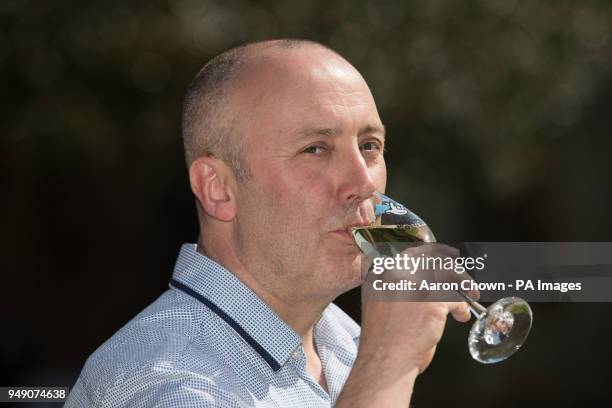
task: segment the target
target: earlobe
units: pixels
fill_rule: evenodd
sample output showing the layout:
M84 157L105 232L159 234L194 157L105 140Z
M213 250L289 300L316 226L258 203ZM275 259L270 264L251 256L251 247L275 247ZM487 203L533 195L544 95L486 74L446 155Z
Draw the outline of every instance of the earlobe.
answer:
M226 164L216 158L208 156L196 159L191 165L189 169L189 177L192 191L200 203L201 207L208 216L223 221L230 221L234 219L236 213L235 208L235 195L230 180L232 173Z

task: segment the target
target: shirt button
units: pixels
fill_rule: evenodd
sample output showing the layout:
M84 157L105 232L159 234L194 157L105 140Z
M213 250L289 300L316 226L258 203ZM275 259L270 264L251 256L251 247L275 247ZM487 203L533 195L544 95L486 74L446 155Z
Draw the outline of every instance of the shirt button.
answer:
M292 353L292 358L295 360L299 360L301 355L301 354L299 349L295 349Z

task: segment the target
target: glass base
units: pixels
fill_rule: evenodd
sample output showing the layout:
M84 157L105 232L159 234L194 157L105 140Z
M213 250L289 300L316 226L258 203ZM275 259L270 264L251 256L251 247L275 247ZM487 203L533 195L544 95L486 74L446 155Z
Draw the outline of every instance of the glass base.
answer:
M532 320L532 312L526 301L516 297L507 297L499 300L488 307L486 313L477 320L470 331L468 342L470 353L475 360L487 364L499 362L509 357L519 349L527 337L531 328Z

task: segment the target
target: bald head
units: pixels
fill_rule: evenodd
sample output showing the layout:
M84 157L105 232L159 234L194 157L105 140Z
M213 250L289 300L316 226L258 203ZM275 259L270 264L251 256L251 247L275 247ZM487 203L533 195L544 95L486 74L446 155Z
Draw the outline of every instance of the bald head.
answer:
M225 51L208 62L198 73L189 87L184 100L182 119L182 131L187 167L198 157L211 155L224 161L232 168L238 181L245 181L250 175L248 166L245 162L243 153L244 145L239 125L246 112L239 111L231 104L232 97L243 88L245 83L254 77L253 73L261 68L271 56L303 48L321 49L342 59L338 54L321 44L306 40L282 39L248 44Z
M384 129L371 92L365 80L353 66L334 52L316 43L283 40L254 44L228 51L213 60L198 74L188 94L184 119L188 161L193 160L189 168L190 185L198 204L201 236L198 245L208 255L248 282L288 304L297 305L302 300L322 299L326 303L343 291L357 285L361 278L360 255L347 229L354 225L366 225L372 217L374 192L385 190Z

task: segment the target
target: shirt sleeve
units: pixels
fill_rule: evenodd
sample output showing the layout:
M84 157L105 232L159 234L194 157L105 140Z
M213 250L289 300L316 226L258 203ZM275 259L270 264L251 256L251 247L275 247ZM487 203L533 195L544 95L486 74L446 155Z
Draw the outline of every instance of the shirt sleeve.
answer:
M93 396L93 390L88 390L84 383L79 379L72 390L64 408L83 408L87 407L104 408L167 408L183 407L188 408L194 407L215 408L235 408L253 406L255 401L246 401L234 393L218 384L213 377L203 376L192 373L175 370L161 370L153 368L141 370L99 394L97 398Z

